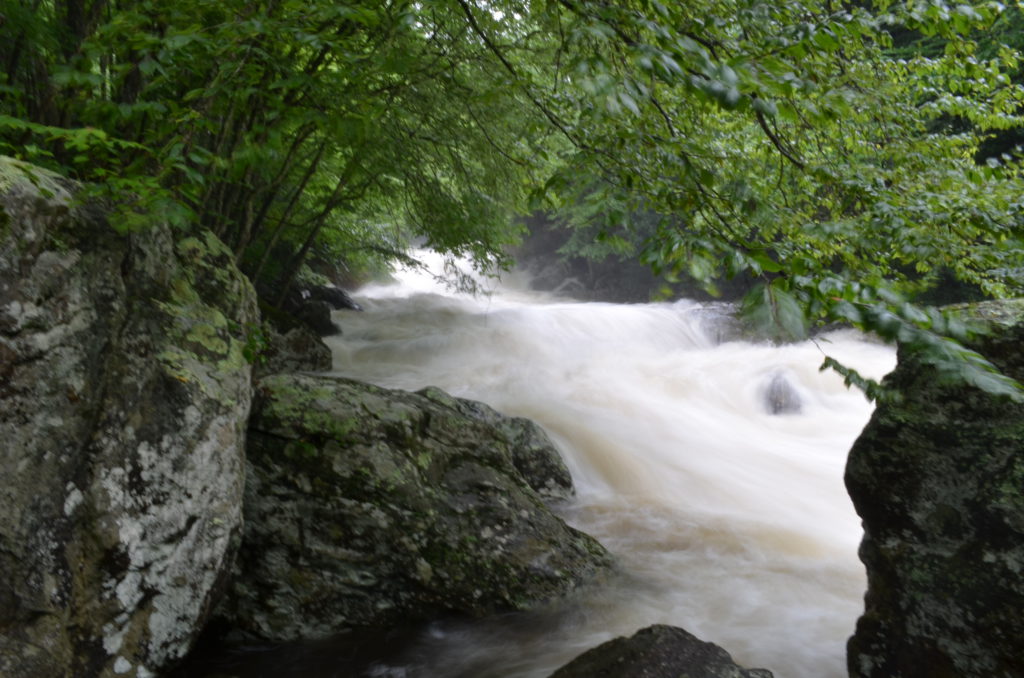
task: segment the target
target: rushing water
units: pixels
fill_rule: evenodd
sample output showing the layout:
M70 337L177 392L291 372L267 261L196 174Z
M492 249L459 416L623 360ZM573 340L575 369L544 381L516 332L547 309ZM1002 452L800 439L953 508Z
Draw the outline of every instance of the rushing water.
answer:
M691 302L632 305L566 302L505 287L477 297L452 293L423 273L404 273L395 284L365 288L355 295L367 311L338 315L346 333L332 340L336 372L385 386L413 389L435 384L456 395L481 400L506 413L535 419L553 436L573 474L578 497L560 511L570 523L596 537L617 557L622 574L556 609L474 623L437 623L401 659L375 666L374 675L416 678L542 678L583 650L654 623L671 623L726 648L741 665L770 668L778 678L838 678L845 675L844 647L862 607L865 575L855 553L862 532L841 480L847 450L870 415L871 405L833 374L818 372L824 351L876 378L894 366L894 351L842 332L801 344L777 347L737 341L718 342L715 309ZM765 396L772 381L784 380L800 398L799 413L772 414Z

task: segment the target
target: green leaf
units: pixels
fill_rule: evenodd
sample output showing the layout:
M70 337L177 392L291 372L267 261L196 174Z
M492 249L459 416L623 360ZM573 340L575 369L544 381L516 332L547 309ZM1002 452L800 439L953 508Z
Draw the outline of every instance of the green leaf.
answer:
M772 101L759 97L752 98L751 104L754 110L771 117L775 117L779 112L777 105Z
M806 321L803 309L795 297L775 284L759 284L745 296L741 305L741 317L757 332L769 338L779 340L798 340L806 337Z

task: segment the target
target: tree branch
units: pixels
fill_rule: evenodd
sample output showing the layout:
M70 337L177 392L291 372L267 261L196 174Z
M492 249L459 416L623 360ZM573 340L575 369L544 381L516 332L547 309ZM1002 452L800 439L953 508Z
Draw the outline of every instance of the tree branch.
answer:
M759 125L779 152L789 161L795 166L802 170L805 169L805 164L796 158L786 149L781 140L770 128L763 114L759 111L755 111L756 117Z
M483 41L485 45L499 60L505 68L516 80L521 82L520 76L515 68L484 31L477 21L470 7L465 0L458 0L473 30ZM531 101L552 124L576 147L582 147L579 141L574 137L560 120L529 91L524 86L523 88L527 96Z

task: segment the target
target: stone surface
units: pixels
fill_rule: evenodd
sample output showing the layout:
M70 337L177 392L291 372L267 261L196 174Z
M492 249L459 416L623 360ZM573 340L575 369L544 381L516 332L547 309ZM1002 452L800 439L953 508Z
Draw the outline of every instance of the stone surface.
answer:
M301 371L318 372L329 371L334 364L330 349L314 331L303 325L296 326L282 333L270 323L264 323L264 335L267 342L254 366L254 376L260 376L283 372L296 372Z
M362 307L356 302L352 298L348 293L334 285L316 285L306 289L309 299L327 302L335 310L348 309L346 310L363 311Z
M629 638L618 637L584 653L555 672L550 678L772 678L772 673L764 669L745 669L735 664L728 652L715 644L703 641L680 628L664 625L654 625L641 630Z
M865 610L848 645L849 675L866 678L1018 678L1024 675L1024 503L1024 406L962 385L943 384L933 369L921 364L907 347L901 347L898 366L885 382L903 396L900 402L881 403L850 453L845 482L866 530L860 553L868 571L869 585ZM977 349L1010 376L1024 381L1024 300L985 303L968 308L971 315L994 323L996 333L978 343Z
M311 300L303 303L294 311L295 317L320 336L331 336L339 334L341 330L333 320L331 314L334 308L327 301Z
M333 285L304 284L292 287L281 301L281 308L268 307L265 303L263 309L265 314L277 327L278 331L286 331L296 324L300 324L314 331L320 336L332 336L340 333L341 329L332 317L332 312L336 310L362 311L361 306L345 291ZM277 299L281 292L271 286L260 289L261 298L265 300Z
M502 415L484 403L455 397L435 387L429 387L416 393L438 404L452 409L465 416L471 417L497 429L500 434L506 437L510 445L512 463L530 487L546 501L564 500L574 495L574 489L570 472L548 436L540 426L529 419Z
M250 369L244 358L246 325L255 321L255 298L247 281L233 268L231 253L211 236L184 238L159 225L136 235L118 235L100 209L74 202L72 183L8 159L0 161L0 452L0 675L27 678L154 675L186 652L220 587L240 535L244 432L250 400Z
M801 397L795 388L782 373L774 373L763 390L763 397L766 410L772 414L779 415L800 413L802 409Z
M219 612L231 627L265 641L323 637L349 627L393 625L453 612L480 615L508 609L524 609L572 591L608 566L608 555L594 540L568 526L551 513L514 465L513 441L500 429L486 423L493 411L466 417L464 406L433 388L424 395L384 389L345 379L304 375L276 375L260 380L250 426L244 538L231 595Z

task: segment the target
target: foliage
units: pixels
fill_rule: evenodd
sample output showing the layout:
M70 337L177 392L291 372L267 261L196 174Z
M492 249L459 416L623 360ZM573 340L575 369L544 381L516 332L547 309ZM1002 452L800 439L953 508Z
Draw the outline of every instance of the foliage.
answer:
M605 106L588 112L564 167L546 187L567 202L592 203L593 214L609 203L606 228L621 231L632 214L663 213L660 231L648 241L644 256L653 266L713 283L715 277L752 273L764 280L744 301L747 316L781 336L800 337L809 323L843 320L889 339L912 343L946 371L988 390L1019 393L1019 387L995 374L992 366L961 344L970 335L952 331L952 320L933 309L918 309L905 300L930 287L945 268L995 297L1020 295L1024 281L1020 158L1006 155L979 167L974 161L979 144L991 133L1020 126L1021 89L1009 77L1018 70L1017 54L1002 47L981 58L972 35L999 16L997 4L948 7L937 1L882 8L881 14L818 3L707 2L699 7L638 2L579 4L575 29L581 43L600 42L610 46L601 56L582 46L571 69L591 90L603 93ZM893 58L888 30L897 24L939 37L944 45L939 54ZM966 129L950 131L948 120L969 120ZM600 139L615 140L613 154Z
M754 275L762 281L745 302L748 315L781 335L799 336L816 323L838 320L922 347L937 363L987 389L1017 389L961 345L966 338L946 315L908 303L947 270L993 297L1020 295L1024 281L1021 160L1008 151L978 153L992 137L1022 129L1018 55L1011 47L1021 13L992 2L948 4L942 0L879 0L874 7L828 0L701 0L677 4L650 0L223 0L7 0L0 25L0 150L88 180L123 205L122 228L143 228L148 215L211 229L227 242L252 278L286 287L310 252L370 259L397 253L415 236L444 252L470 256L483 267L504 264L504 248L518 236L512 216L532 208L567 211L586 228L572 247L622 253L639 246L642 259L669 276L690 275L709 286L720 276Z
M510 113L504 78L494 79L463 39L467 30L456 16L424 12L410 3L334 2L158 0L80 3L26 0L16 3L0 28L6 46L5 102L0 119L0 149L98 183L117 195L167 199L160 209L135 209L167 218L171 204L178 223L198 223L224 238L255 278L269 266L281 277L291 277L314 244L334 249L372 244L396 250L411 232L442 250L495 260L512 237L509 208L522 201L529 161L511 162L494 152L493 139L531 139L530 122ZM283 251L293 254L282 261L271 261Z

